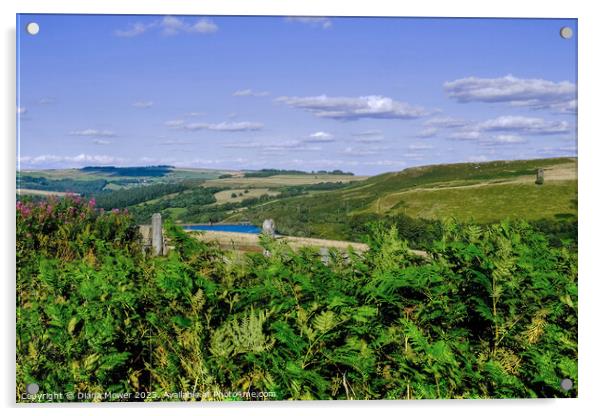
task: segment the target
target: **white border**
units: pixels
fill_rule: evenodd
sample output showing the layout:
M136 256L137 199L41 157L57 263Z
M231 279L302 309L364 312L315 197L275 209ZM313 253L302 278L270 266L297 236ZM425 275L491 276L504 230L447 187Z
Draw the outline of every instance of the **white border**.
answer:
M4 0L0 2L2 33L1 77L3 98L0 102L3 132L1 156L2 160L1 202L2 235L0 250L6 273L3 277L2 327L3 335L0 343L2 363L1 396L4 407L8 407L8 413L31 414L39 411L49 415L94 414L107 411L107 407L73 405L62 407L54 406L39 409L14 405L14 350L15 288L14 249L15 115L15 13L189 14L386 16L495 17L550 17L579 19L579 181L579 305L579 399L554 400L438 401L406 402L321 402L217 404L180 405L175 408L169 404L127 405L110 405L110 412L117 414L163 415L177 412L178 415L211 413L216 414L239 413L249 415L328 413L362 414L373 409L386 414L419 413L452 415L525 413L526 411L545 414L587 414L597 407L598 389L602 375L600 361L600 313L601 279L597 260L601 232L598 199L600 174L598 170L601 140L599 95L602 91L600 80L602 69L599 42L602 38L602 21L593 1L542 1L508 0L495 2L463 0L428 0L400 2L377 0L362 1L352 0L209 0L205 1L177 0L146 0L126 3L122 0L90 0L81 2L62 0Z

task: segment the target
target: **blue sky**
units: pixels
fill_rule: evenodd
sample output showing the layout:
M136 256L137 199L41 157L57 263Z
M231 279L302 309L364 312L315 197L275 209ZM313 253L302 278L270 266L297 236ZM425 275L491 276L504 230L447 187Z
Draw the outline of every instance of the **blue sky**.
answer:
M22 169L62 168L95 165L141 165L156 164L219 169L250 169L273 168L312 170L340 169L358 174L375 174L425 164L566 156L576 156L576 70L577 20L536 19L322 18L178 16L22 15L17 17L19 162ZM35 37L27 34L24 27L34 20L41 29ZM562 26L572 27L574 36L565 40L558 34Z

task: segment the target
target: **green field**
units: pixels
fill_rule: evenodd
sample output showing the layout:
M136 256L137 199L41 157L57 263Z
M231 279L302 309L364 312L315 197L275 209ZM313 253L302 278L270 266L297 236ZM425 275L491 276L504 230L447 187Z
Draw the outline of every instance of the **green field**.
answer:
M253 198L259 197L263 195L274 196L279 194L279 192L271 191L267 188L263 188L241 189L232 188L227 190L221 191L214 194L217 201L216 204L234 203ZM232 194L236 194L235 198Z
M504 218L534 220L544 218L553 218L558 215L569 214L576 214L576 203L577 185L576 181L558 181L550 182L544 186L524 183L492 184L488 186L479 186L460 188L444 189L414 190L380 199L370 207L377 213L382 213L382 204L389 203L395 203L385 212L393 214L401 213L412 216L433 219L451 217L464 221L475 220L479 222L492 222Z

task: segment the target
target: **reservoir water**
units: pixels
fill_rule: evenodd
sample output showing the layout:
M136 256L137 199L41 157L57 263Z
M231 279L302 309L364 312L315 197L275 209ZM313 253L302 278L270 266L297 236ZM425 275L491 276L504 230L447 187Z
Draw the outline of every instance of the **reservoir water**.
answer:
M258 234L262 231L260 228L253 225L239 224L214 224L210 225L206 224L200 225L189 225L182 227L186 230L203 231L211 231L234 232L241 233Z

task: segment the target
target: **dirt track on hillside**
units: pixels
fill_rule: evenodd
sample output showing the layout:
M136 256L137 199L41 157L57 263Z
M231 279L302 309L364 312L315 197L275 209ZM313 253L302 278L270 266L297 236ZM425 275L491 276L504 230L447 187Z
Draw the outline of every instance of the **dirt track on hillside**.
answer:
M504 180L487 180L482 182L463 185L459 185L445 186L445 183L440 184L443 186L435 186L438 184L432 184L434 186L405 189L401 191L389 193L375 200L371 205L374 211L378 213L382 213L386 212L399 201L398 196L405 195L416 193L476 188L491 186L514 184L535 184L535 175L526 175ZM566 163L553 166L549 168L544 168L544 183L551 182L573 180L577 180L577 163Z

